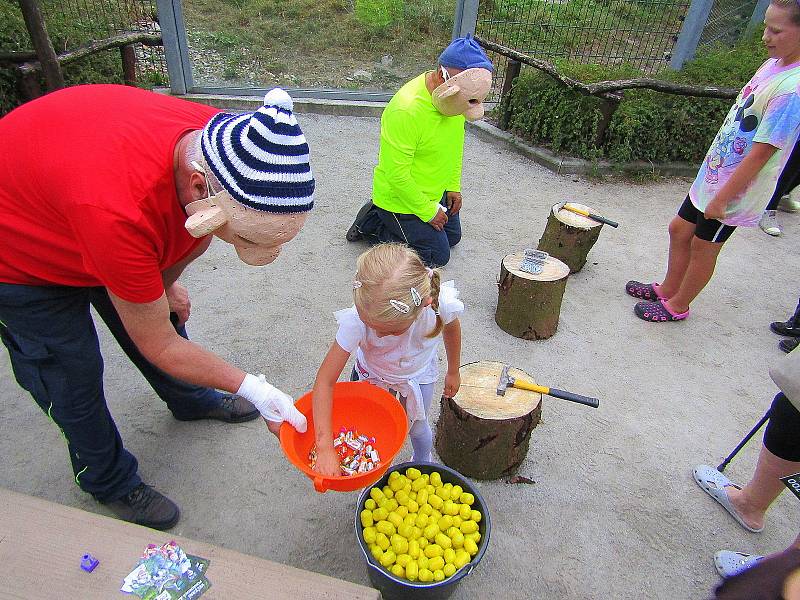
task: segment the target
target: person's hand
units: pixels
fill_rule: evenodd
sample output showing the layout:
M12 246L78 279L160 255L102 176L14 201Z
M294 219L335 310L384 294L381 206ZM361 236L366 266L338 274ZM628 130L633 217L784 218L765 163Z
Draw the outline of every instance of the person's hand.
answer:
M247 374L244 379L239 389L236 393L252 403L257 408L264 419L278 424L287 420L298 432L303 433L307 430L307 418L297 410L291 397L268 383L263 374L257 375Z
M460 387L460 375L459 371L452 372L448 372L445 377L445 383L443 392L444 396L448 398L452 398L458 391Z
M460 192L453 192L447 191L447 202L449 209L449 213L451 216L457 214L460 210L462 206L462 196Z
M428 222L432 227L438 231L442 231L444 227L448 220L447 214L443 207L439 204L440 208L437 210L437 214Z
M340 462L335 450L332 447L328 448L322 448L318 446L317 449L317 457L315 467L316 471L325 476L338 476L342 474L340 468Z
M185 324L190 315L191 309L191 304L188 291L185 287L175 281L164 291L168 302L170 312L176 313L179 326Z
M704 217L707 219L715 219L720 220L725 217L727 202L718 201L717 198L713 198L708 204L704 212Z
M269 431L279 438L280 427L281 429L282 422L270 421L264 418L264 421Z

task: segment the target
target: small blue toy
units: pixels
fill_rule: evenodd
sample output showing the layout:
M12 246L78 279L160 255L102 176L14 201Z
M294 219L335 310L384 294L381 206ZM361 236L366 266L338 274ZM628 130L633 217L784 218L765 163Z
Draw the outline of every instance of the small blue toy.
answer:
M93 557L88 553L83 555L80 565L81 569L87 572L91 572L99 565L99 560Z

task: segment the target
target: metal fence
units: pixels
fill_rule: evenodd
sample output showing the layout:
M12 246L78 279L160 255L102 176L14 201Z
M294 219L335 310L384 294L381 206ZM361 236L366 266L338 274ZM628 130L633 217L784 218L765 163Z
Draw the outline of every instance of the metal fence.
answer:
M70 36L59 40L60 47L55 47L56 53L72 49L87 42L104 38L123 32L161 33L155 0L49 0L41 3L41 9L46 21L54 20L71 23ZM166 85L169 81L164 51L164 47L149 47L136 45L136 72L138 80Z
M750 25L763 19L763 11L760 15L754 0L714 0L698 44L699 47L706 47L718 44L727 45L732 45L744 35Z

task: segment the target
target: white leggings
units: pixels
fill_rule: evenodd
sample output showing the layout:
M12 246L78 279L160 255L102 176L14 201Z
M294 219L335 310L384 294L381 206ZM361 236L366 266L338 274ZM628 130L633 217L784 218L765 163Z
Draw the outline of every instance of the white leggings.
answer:
M427 415L431 405L435 383L430 384L421 384L420 387L422 393L425 415L422 419L419 419L412 422L409 430L409 436L411 440L413 450L412 461L419 462L431 462L432 441L432 431L427 419ZM401 400L405 407L405 398L401 397Z

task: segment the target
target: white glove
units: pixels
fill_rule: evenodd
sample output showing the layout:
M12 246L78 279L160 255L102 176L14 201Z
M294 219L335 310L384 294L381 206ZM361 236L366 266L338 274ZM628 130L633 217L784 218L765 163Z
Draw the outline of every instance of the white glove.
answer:
M307 430L307 418L295 408L292 398L267 382L263 374L257 375L247 374L236 394L251 402L258 410L263 417L269 421L278 422L288 421L298 432L303 433Z

